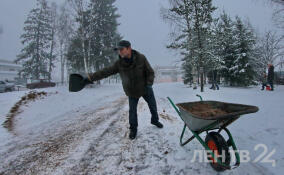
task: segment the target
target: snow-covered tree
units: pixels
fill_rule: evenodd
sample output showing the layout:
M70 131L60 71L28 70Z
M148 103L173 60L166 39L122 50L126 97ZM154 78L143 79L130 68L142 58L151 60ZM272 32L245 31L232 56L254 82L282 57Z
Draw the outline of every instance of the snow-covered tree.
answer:
M207 69L214 59L213 49L211 41L211 25L213 21L212 14L215 9L212 4L212 0L169 0L170 4L170 9L163 9L162 13L164 20L168 21L176 26L176 30L177 32L174 37L174 41L167 48L178 49L184 57L182 60L187 63L183 65L194 66L200 76L201 88L201 92L203 92L204 80L204 73ZM192 69L188 69L184 69L185 72ZM186 74L191 75L191 72Z
M115 0L92 0L87 4L85 5L83 11L77 14L76 18L78 23L77 35L73 38L71 46L73 50L69 49L70 53L68 53L68 61L73 61L68 65L74 65L73 70L78 72L82 72L82 68L77 67L81 65L82 59L84 62L85 72L95 71L104 67L108 65L113 62L116 57L116 53L112 50L116 44L121 38L117 30L118 25L117 18L120 16L116 13L117 9L114 5ZM76 52L76 58L72 53ZM73 2L77 2L80 0L73 0ZM81 44L81 46L77 48L78 44ZM75 66L77 68L74 70ZM81 17L78 15L81 14Z
M184 84L192 84L193 82L193 66L187 62L184 62L182 66L183 70L184 70L183 79Z
M50 57L48 50L50 47L51 37L51 33L52 29L50 21L50 10L47 4L46 0L37 0L37 8L32 9L29 14L25 23L24 30L24 34L21 35L22 43L24 47L21 52L17 57L16 62L23 62L23 68L22 72L23 76L34 79L38 79L42 77L46 78L49 75L48 70L48 60Z
M226 83L230 85L245 86L252 84L255 78L255 70L258 65L258 56L256 52L256 37L254 31L249 22L244 24L238 16L234 22L230 17L230 16L223 12L214 28L215 43L216 47L215 52L218 56L220 68L221 77L223 77Z
M235 41L234 28L234 24L230 17L224 12L223 12L220 17L217 24L215 24L214 29L214 33L216 37L215 42L215 54L218 55L220 62L220 66L218 70L222 71L221 72L222 77L224 78L227 83L231 82L231 75L230 68L233 67L236 53L235 50L235 45L236 45Z
M229 72L231 73L231 82L235 85L247 86L253 84L254 76L255 78L255 72L251 63L252 60L254 60L254 50L256 42L256 38L253 32L249 26L244 24L239 17L236 17L235 25L235 29L234 33L236 41L235 58L233 62L233 66L229 68Z
M81 38L76 35L76 36L71 39L70 44L68 47L67 54L66 53L67 64L68 72L72 72L83 73L85 72L84 56L83 55L82 41Z
M117 29L118 25L117 18L120 16L116 13L117 9L114 5L115 0L91 0L89 5L90 11L89 10L90 16L90 22L89 26L90 34L89 42L90 50L89 49L90 64L94 71L98 70L108 65L113 62L116 57L116 53L113 50L117 43L121 38L119 34Z

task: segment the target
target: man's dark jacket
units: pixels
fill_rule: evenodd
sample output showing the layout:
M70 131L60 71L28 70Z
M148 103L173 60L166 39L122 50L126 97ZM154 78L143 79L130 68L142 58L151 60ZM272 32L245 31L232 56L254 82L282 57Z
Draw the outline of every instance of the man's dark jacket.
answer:
M132 50L132 59L134 59L130 62L123 60L126 58L123 58L119 57L119 58L112 66L105 68L90 75L91 80L94 81L100 80L114 74L119 73L122 81L123 88L127 96L139 98L145 94L145 89L147 85L153 85L154 77L154 72L152 68L144 55L135 50Z
M267 79L268 82L273 82L274 78L274 66L270 66L268 70L268 74Z

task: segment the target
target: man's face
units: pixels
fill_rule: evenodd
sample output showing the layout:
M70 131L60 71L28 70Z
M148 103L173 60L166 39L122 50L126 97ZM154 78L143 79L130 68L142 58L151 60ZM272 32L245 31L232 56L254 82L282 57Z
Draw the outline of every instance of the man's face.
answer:
M129 58L130 48L124 48L126 47L122 48L118 50L119 54L122 58L127 58L125 57Z

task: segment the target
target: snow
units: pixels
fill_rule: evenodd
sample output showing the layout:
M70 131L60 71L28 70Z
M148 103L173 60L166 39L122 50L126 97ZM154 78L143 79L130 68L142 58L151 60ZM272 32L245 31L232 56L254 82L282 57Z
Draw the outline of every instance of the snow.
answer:
M137 137L134 141L128 140L128 99L124 94L120 84L105 84L93 89L88 88L76 93L68 93L68 87L63 86L36 90L49 92L47 96L27 104L21 108L21 113L15 117L15 126L13 132L9 132L1 126L0 131L0 174L121 174L125 175L130 174L217 174L207 162L191 162L194 155L194 150L203 150L202 146L196 139L183 147L179 146L179 137L184 124L167 99L168 95L176 103L200 100L195 94L200 94L204 100L213 100L252 105L258 106L260 110L256 113L244 115L228 127L231 132L239 150L248 150L251 161L241 163L240 167L226 171L220 174L282 174L284 170L283 131L283 112L284 86L276 86L274 91L261 91L260 87L240 88L220 87L220 91L214 91L206 87L205 92L201 93L180 83L162 83L153 86L157 101L160 120L164 125L164 129L159 129L150 124L150 113L145 101L141 97L138 107L138 120L139 124ZM0 123L3 123L10 109L27 91L0 93ZM253 162L265 149L260 146L258 150L254 150L258 144L264 144L267 149L266 156L275 151L269 159L277 161L274 167L271 162ZM185 134L185 138L192 137L188 129ZM206 137L204 132L202 138Z
M245 69L242 69L238 72L240 73L244 73L245 71Z
M208 24L207 23L203 23L202 26L202 28L205 28L203 29L208 28Z

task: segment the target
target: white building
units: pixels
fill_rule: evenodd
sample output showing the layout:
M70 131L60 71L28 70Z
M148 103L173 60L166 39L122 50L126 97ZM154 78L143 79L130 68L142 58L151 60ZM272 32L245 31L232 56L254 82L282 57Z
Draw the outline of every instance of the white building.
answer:
M21 69L22 69L22 65L16 64L12 61L4 60L0 60L0 80L5 81L3 80L14 81L20 76L18 74Z
M179 67L173 66L156 66L154 67L155 75L155 81L156 83L169 82L179 82L183 81L182 76L182 71Z

